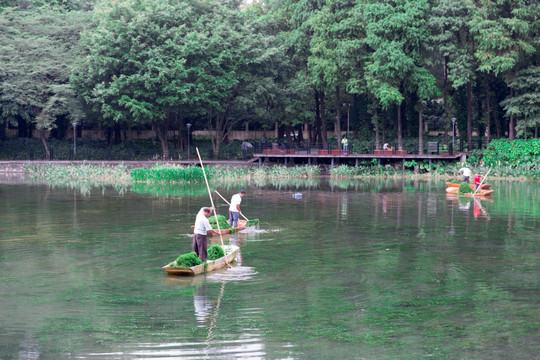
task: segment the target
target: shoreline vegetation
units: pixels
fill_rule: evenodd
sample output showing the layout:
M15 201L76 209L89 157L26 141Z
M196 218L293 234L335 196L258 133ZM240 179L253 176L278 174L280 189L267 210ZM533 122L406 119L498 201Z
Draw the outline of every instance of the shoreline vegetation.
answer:
M221 165L205 167L209 181L215 183L222 183L288 179L314 179L325 176L338 179L379 178L394 178L458 180L462 178L458 171L464 164L454 163L445 165L433 163L431 167L415 164L405 164L405 169L388 165L379 165L375 163L356 166L341 165L328 169L325 174L322 167L317 165L306 165L287 167L281 165L257 167L245 167ZM138 168L130 169L123 164L112 166L89 164L82 164L61 165L55 164L30 164L25 167L25 178L32 181L43 181L57 185L65 184L86 183L96 186L123 186L141 184L194 184L204 182L204 178L200 167L196 166L169 165L159 164L150 168ZM531 171L530 166L502 166L498 165L491 167L489 178L493 180L509 180L516 181L539 180L538 173ZM485 174L489 168L481 165L473 166L469 164L473 173Z

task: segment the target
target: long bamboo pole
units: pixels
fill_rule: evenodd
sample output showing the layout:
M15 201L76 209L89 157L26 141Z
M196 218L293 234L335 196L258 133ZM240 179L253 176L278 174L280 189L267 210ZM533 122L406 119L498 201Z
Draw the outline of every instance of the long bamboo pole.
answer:
M230 207L230 203L216 190L213 190L227 203ZM243 215L245 214L241 213L242 217L247 221L250 221Z
M227 255L225 252L225 248L217 215L217 209L215 208L209 185L206 174L201 157L197 146L196 148L197 154L199 159L206 185L211 204L214 209L214 214L216 221L221 242L222 247L225 254L225 257L224 257L227 267L231 267L230 266L227 260Z

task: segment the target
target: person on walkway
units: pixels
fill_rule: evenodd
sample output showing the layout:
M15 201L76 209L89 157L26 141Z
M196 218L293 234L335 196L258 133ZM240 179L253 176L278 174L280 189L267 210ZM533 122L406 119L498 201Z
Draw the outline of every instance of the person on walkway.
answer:
M348 140L345 135L344 137L343 135L342 141L341 139L341 143L343 147L343 154L346 155L348 150Z
M475 174L474 181L474 189L476 192L482 182L482 178L483 176L479 174Z
M238 224L239 214L241 214L240 204L242 200L242 198L245 194L245 190L240 190L237 194L233 195L230 202L229 215L229 223L233 228L237 228Z
M388 143L384 143L383 146L383 150L391 150L391 148L390 148Z
M460 169L457 171L463 175L463 181L469 183L470 178L471 174L471 171L469 166L465 166Z
M208 219L212 214L215 209L214 207L202 207L196 217L194 229L194 233L192 245L192 251L195 252L202 262L206 262L207 258L207 235L209 231L217 233L217 231L213 230L210 224Z

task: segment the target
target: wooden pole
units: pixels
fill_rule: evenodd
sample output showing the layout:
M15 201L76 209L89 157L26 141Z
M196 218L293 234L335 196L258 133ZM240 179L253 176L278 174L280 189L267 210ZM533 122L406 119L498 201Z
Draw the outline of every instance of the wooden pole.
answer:
M228 268L230 266L227 260L227 255L225 252L225 247L224 245L220 227L217 215L217 209L215 208L209 185L205 171L201 157L197 146L196 148L197 154L199 159L205 181L207 188L208 194L210 198L211 204L214 209L214 214L216 221L221 242L222 247L225 254L225 258L224 258Z
M230 207L230 203L216 190L215 191ZM242 214L244 213L240 214L243 216L246 221L250 221Z

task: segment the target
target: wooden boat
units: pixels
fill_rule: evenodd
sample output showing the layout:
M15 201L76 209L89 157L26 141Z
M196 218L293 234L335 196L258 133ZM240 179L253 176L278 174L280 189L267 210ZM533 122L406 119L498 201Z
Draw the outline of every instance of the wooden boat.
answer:
M493 190L485 190L481 189L477 191L476 194L470 193L459 194L459 195L468 196L491 196L491 194L495 191ZM446 190L447 193L452 194L458 194L459 190L459 188L457 187L447 187Z
M225 256L215 260L208 260L206 264L202 264L187 268L186 267L174 266L175 262L174 261L162 267L167 273L171 275L188 276L193 276L206 273L225 267L228 262L229 264L234 261L237 255L239 248L238 246L230 245L226 245L224 249Z
M221 229L220 231L221 235L228 235L245 229L247 224L247 220L238 220L238 226L237 228L227 229ZM216 229L216 233L212 232L207 234L207 237L218 236L219 236L219 232L218 234ZM194 231L194 225L191 226L192 231Z
M456 183L446 182L447 189L448 187L452 187L459 188L460 184L458 183ZM482 184L482 185L481 189L485 190L489 190L490 189L492 185L490 184ZM472 185L470 185L473 190L474 190L474 186Z
M475 197L474 195L474 200L486 201L492 203L494 202L494 200L492 196L482 196L476 195ZM446 195L446 199L449 200L454 201L458 201L459 199L459 195L456 193L447 193Z

